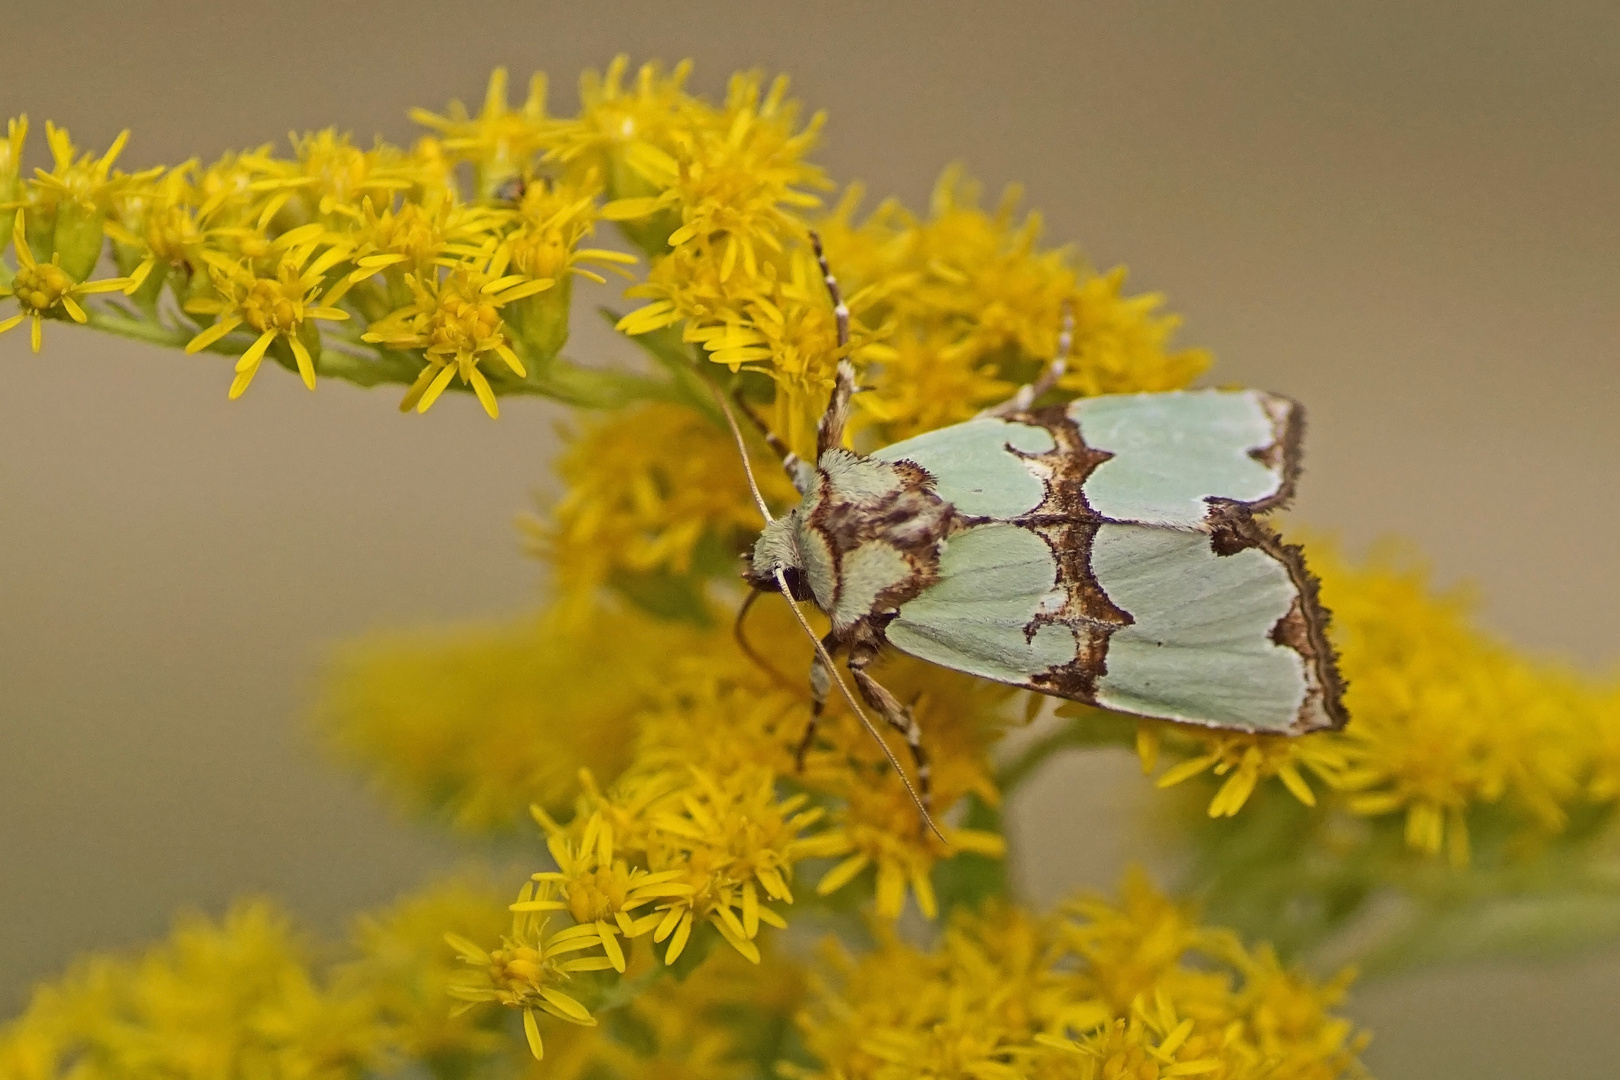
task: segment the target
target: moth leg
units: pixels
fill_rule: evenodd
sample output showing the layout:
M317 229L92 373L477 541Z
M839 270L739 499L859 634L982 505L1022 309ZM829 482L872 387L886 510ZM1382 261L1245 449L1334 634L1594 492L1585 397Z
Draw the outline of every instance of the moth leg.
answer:
M1072 301L1064 300L1061 327L1055 356L1046 366L1035 382L1022 386L1012 397L998 405L983 409L977 417L996 417L1027 410L1044 394L1050 390L1065 373L1072 347L1074 318Z
M847 664L862 697L871 707L880 713L889 725L904 735L916 769L919 793L924 810L931 809L931 772L929 758L921 743L921 730L910 708L903 705L865 670L873 655L863 650L851 654Z
M802 495L807 492L813 473L812 467L791 450L742 399L738 392L733 391L732 398L734 406L751 422L768 446L778 457L784 470L797 491Z
M833 673L822 661L819 651L812 659L810 672L811 704L811 715L795 752L795 770L800 773L804 771L806 755L813 744L824 707L833 685ZM830 632L821 642L829 657L833 653L838 644Z
M847 354L849 338L849 310L825 258L819 235L811 230L809 237L833 304L837 331L837 367L835 383L827 409L818 423L817 436L817 459L828 450L842 445L844 428L848 418L851 399L855 390L855 369Z

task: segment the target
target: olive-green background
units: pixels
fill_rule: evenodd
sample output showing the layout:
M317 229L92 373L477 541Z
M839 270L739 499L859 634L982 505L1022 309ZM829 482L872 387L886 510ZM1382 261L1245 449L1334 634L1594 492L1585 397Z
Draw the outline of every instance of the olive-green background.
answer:
M491 65L552 72L556 110L572 109L576 73L615 54L697 60L695 86L714 93L737 66L788 71L800 96L832 117L821 159L833 174L921 206L940 167L960 160L995 189L1020 179L1055 240L1076 240L1098 266L1128 262L1136 288L1164 291L1187 320L1182 340L1214 349L1218 380L1260 385L1302 398L1313 419L1299 519L1359 543L1393 533L1416 542L1444 582L1477 581L1485 622L1515 642L1601 668L1620 654L1620 568L1616 562L1620 307L1620 8L1607 2L834 4L830 3L165 4L8 4L0 18L0 115L27 111L40 133L50 117L95 149L129 125L128 167L209 155L326 125L409 139L405 108L480 97ZM495 424L459 395L422 417L397 415L395 393L325 383L315 394L268 368L241 402L227 402L228 366L51 325L40 358L19 331L0 339L0 999L6 1012L77 950L126 945L160 933L179 905L215 910L240 891L269 890L323 930L457 859L460 848L427 830L400 823L326 762L299 722L324 643L373 627L524 610L537 602L536 568L521 556L512 517L546 489L558 409L514 400ZM1367 1059L1382 1077L1612 1077L1620 1044L1620 953L1610 950L1555 966L1473 966L1364 988L1351 1010L1378 1033ZM1016 805L1024 881L1037 899L1114 879L1137 845L1115 822L1146 789L1123 759L1063 762ZM571 352L589 361L620 355L606 334L578 332Z

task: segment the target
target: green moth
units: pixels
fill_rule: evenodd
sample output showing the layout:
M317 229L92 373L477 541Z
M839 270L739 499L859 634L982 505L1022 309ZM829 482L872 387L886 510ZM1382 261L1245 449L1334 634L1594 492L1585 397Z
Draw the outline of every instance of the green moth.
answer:
M831 665L840 653L864 702L907 736L926 803L927 759L916 720L866 669L885 645L958 671L1143 717L1243 731L1297 734L1344 725L1342 686L1325 632L1328 619L1299 549L1285 544L1255 516L1289 501L1299 469L1303 411L1287 398L1256 391L1193 391L1105 396L1041 408L1033 404L1063 371L1070 321L1067 317L1058 356L1038 381L980 417L862 455L841 447L854 384L853 366L841 359L812 465L782 453L803 501L785 516L767 520L743 575L754 588L814 602L829 618L832 630L818 642L810 678L816 715L835 684L866 719ZM847 341L847 310L823 261L838 319L840 347ZM814 735L814 720L801 745L801 760Z

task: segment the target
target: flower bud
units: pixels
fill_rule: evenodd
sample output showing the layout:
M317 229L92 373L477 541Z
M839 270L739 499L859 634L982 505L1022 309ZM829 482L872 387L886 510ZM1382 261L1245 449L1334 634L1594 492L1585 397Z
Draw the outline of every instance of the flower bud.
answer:
M520 353L529 364L532 373L537 369L543 370L558 354L568 339L572 275L563 273L555 279L555 284L547 290L512 302L502 310L502 316L511 334L517 339Z
M103 216L95 207L76 201L64 201L57 209L51 241L51 250L60 256L59 265L77 282L86 280L94 270L102 254L104 243Z

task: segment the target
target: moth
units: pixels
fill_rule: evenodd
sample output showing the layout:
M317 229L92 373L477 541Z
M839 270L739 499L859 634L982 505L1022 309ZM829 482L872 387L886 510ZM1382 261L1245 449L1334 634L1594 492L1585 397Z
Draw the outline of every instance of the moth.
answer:
M1252 390L1205 390L1099 396L1060 405L1035 406L1064 372L1073 320L1067 311L1057 355L1036 381L978 417L861 455L842 446L856 375L847 353L849 314L816 236L810 237L834 307L840 358L828 407L819 422L814 464L798 458L755 419L803 498L786 516L772 518L749 471L749 483L767 523L747 559L743 577L756 593L783 593L816 646L811 671L812 719L798 749L801 766L825 702L835 684L876 738L878 734L833 667L841 653L861 699L907 739L922 794L912 791L928 825L929 761L917 720L867 669L886 646L957 671L1137 716L1236 731L1300 734L1344 725L1343 690L1317 589L1299 548L1284 544L1256 515L1282 507L1294 495L1303 435L1303 409L1288 398ZM811 600L829 618L831 630L818 641L797 606ZM747 454L734 415L720 399L747 466Z

